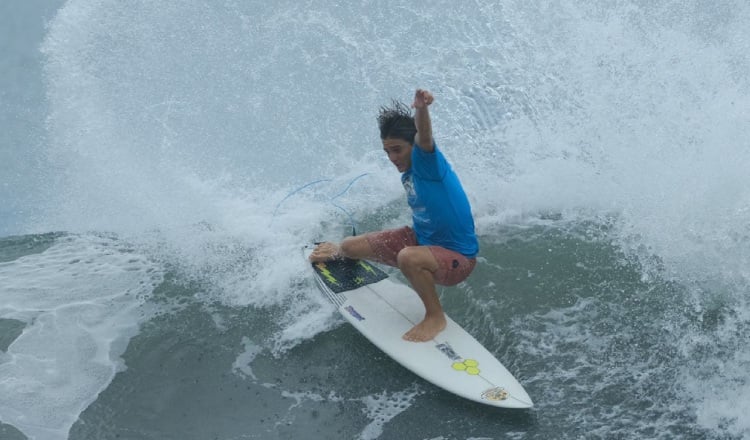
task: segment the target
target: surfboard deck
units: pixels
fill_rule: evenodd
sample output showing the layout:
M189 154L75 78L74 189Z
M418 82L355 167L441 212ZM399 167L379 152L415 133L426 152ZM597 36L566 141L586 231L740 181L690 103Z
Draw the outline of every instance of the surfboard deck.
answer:
M533 402L519 382L493 355L465 330L446 315L447 327L429 342L412 342L403 340L401 336L424 318L424 307L416 292L406 285L392 281L387 274L374 264L360 260L342 259L323 263L312 263L316 281L320 289L338 309L345 319L376 346L400 364L431 383L457 395L480 403L502 408L529 408L533 406Z

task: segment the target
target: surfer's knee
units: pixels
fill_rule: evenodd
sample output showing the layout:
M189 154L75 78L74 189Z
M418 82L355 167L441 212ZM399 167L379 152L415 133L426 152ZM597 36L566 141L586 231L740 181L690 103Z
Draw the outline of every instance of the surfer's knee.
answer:
M433 266L437 265L436 261L427 247L417 246L407 246L399 251L397 255L397 263L400 270L405 273L415 270L424 270L434 271Z
M405 247L398 252L396 259L398 268L403 272L406 272L414 267L414 252L410 250L410 247Z

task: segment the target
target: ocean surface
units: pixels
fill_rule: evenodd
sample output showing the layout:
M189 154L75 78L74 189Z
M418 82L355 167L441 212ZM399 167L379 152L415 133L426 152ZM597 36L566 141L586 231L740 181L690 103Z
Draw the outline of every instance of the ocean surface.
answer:
M429 2L221 1L6 0L0 3L0 439L70 440L89 439L430 439L750 439L750 38L750 5L745 1L591 0L548 2L470 0ZM396 364L349 326L317 290L301 251L310 242L407 224L410 218L399 176L382 151L375 119L379 107L397 99L408 103L417 87L430 88L436 99L431 109L436 140L459 174L472 203L482 250L476 270L464 284L439 290L446 311L503 362L535 400L533 410L501 410L473 403L440 390Z

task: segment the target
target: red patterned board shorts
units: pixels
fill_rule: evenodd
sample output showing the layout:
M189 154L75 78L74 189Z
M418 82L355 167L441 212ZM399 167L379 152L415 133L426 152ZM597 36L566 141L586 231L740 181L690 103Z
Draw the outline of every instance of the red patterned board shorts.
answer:
M365 236L376 257L376 261L390 266L397 267L397 255L404 248L410 246L418 246L416 236L412 228L406 227L365 234ZM459 253L437 246L427 246L437 261L439 266L438 270L433 275L436 283L445 286L453 286L465 280L472 272L476 264L476 259L467 257Z

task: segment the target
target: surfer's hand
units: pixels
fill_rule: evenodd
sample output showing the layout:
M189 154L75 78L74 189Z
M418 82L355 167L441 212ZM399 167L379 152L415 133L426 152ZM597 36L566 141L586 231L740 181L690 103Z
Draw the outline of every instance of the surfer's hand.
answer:
M417 89L415 93L414 101L411 108L420 109L425 108L430 105L431 105L434 100L434 96L428 91L423 89Z
M333 260L341 257L340 250L339 246L333 243L328 242L324 242L317 245L310 255L308 259L312 262L321 262Z

